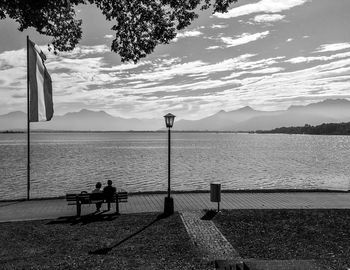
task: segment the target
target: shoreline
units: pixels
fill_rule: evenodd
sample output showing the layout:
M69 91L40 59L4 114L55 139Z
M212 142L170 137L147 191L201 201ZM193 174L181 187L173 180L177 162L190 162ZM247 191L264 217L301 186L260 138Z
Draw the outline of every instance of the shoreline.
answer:
M290 135L309 136L350 136L350 134L325 134L303 133L289 133L279 132L257 131L224 131L206 130L202 131L198 130L172 130L172 133L187 134L236 134L259 135L286 135L292 136ZM36 134L124 134L128 133L137 134L155 134L166 133L166 130L142 130L112 131L114 130L108 131L103 131L95 130L89 131L83 130L79 131L79 130L74 131L66 130L31 130L31 133ZM1 130L0 134L7 134L5 135L14 134L26 134L26 131L18 130Z
M346 190L324 189L241 189L237 190L229 189L221 190L221 193L279 193L350 193L350 190ZM166 195L168 193L165 191L139 191L137 192L128 192L128 196L141 195L155 195L157 194L162 195L162 194ZM181 190L179 191L172 191L171 194L187 194L191 193L195 194L206 193L210 194L210 190ZM30 201L52 200L65 199L65 195L60 195L62 196L49 197L31 198ZM21 199L0 200L0 203L9 202L18 202L27 201L26 197Z
M36 129L32 130L31 129L31 133L166 133L167 131L166 129L156 130L107 130L103 131L99 130L39 130L41 129L35 130ZM244 133L244 134L248 133L252 133L252 131L227 131L221 130L223 131L217 130L178 130L174 129L176 130L172 130L172 133ZM2 130L1 129L0 134L26 134L27 132L23 130Z

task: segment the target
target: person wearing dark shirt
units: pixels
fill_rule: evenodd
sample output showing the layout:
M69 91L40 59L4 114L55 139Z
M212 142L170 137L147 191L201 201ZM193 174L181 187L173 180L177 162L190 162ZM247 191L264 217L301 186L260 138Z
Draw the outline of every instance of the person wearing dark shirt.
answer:
M102 189L101 191L102 184L99 182L97 182L95 187L97 187L91 192L94 194L99 194L101 193L102 195ZM96 205L96 212L100 212L100 209L102 205L102 202L97 202ZM99 196L97 195L92 195L95 196L96 200Z
M107 185L108 186L104 187L103 192L105 195L107 202L108 212L110 209L110 203L112 202L114 193L116 193L116 188L112 186L112 181L110 180L107 181Z

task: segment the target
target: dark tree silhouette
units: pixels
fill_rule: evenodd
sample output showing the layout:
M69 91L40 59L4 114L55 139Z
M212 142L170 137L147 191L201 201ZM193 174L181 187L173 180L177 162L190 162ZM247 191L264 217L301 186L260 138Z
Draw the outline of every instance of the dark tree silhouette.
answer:
M350 135L350 122L346 123L324 123L320 125L314 126L308 125L310 124L305 124L304 126L298 127L284 127L276 128L272 130L259 130L255 132L260 133L272 133L293 134L302 134L323 135Z
M114 22L112 29L115 31L115 38L112 43L111 50L119 54L123 62L131 60L136 62L147 55L153 52L154 48L160 44L168 44L176 35L176 31L183 29L190 25L194 19L198 17L198 11L211 8L213 12L227 12L229 5L238 0L0 0L0 20L8 17L13 19L20 24L18 30L23 31L29 27L33 27L41 34L53 37L50 45L48 43L49 49L53 49L56 54L59 51L68 51L75 48L82 36L81 20L76 19L75 7L80 4L90 5L96 5L105 16L107 20Z

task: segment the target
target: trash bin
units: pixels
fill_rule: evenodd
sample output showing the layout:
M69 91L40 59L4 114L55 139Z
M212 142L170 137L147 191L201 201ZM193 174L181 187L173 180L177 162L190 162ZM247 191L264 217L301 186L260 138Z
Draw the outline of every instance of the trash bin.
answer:
M221 184L215 183L211 183L210 186L210 196L211 202L217 202L218 204L218 210L216 211L220 212L220 208L221 194Z
M210 186L210 196L211 202L220 202L221 200L221 184L215 183L211 183Z

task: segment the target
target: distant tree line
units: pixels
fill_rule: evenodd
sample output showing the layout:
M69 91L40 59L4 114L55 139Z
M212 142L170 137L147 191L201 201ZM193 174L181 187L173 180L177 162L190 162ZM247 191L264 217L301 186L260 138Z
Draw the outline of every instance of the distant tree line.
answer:
M23 131L10 130L6 130L4 131L0 131L0 133L26 133Z
M305 124L304 126L298 127L283 127L277 128L270 130L257 130L256 133L271 133L294 134L302 134L325 135L350 135L350 122L346 122L348 123L324 123L320 125L314 126L308 125L310 124Z

